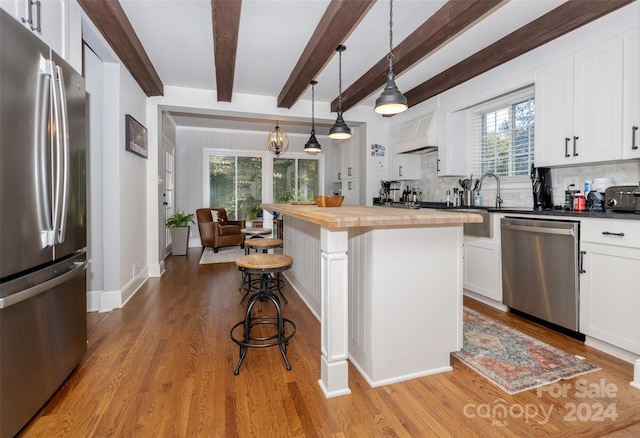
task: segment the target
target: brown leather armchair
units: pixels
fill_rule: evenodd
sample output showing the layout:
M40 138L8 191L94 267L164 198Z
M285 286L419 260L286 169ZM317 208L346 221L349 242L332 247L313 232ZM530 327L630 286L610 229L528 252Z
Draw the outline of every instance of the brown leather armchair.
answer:
M222 208L202 208L196 210L196 214L202 247L212 247L216 254L220 247L239 245L244 249L244 236L241 232L241 229L245 228L245 220L231 221L227 219L226 209Z

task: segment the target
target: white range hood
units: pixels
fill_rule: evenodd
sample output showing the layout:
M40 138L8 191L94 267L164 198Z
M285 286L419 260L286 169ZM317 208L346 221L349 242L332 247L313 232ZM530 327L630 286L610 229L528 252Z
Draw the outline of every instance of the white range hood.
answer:
M438 111L435 110L428 113L405 122L392 130L392 138L395 153L411 154L421 154L436 151L438 147L437 142L437 119Z

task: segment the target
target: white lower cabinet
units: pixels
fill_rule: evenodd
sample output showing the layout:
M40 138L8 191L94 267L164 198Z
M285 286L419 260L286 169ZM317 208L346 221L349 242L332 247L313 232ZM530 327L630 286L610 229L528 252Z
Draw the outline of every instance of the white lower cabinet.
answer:
M581 221L581 232L582 270L580 281L580 331L586 335L636 354L640 353L640 227L637 221L624 221L589 219Z
M464 253L463 286L465 290L490 299L484 303L500 308L502 304L501 230L500 225L501 218L505 216L500 213L492 213L492 237L484 237L468 235L464 235Z
M501 261L501 247L499 242L487 241L480 239L472 239L465 238L464 249L464 288L498 302L502 302Z

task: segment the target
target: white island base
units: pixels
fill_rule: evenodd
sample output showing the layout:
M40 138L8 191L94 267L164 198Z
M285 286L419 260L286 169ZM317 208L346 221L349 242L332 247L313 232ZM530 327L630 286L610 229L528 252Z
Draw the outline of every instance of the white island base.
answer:
M463 235L462 226L455 227L389 228L381 229L355 228L349 230L349 355L351 361L372 387L383 385L450 370L450 353L462 348L462 261Z
M293 268L286 273L287 278L321 322L321 344L322 348L320 385L327 397L349 394L347 357L373 387L451 370L450 353L462 347L462 265L463 229L461 224L432 226L424 225L374 227L327 228L290 216L285 216L284 251L295 259Z

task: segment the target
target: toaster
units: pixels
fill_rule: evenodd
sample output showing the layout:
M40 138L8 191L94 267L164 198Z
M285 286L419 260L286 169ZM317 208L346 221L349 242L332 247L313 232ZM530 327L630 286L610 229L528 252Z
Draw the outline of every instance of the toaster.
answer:
M634 212L636 208L636 203L640 202L640 198L633 195L634 191L638 190L638 186L630 185L622 185L618 186L611 186L606 189L604 197L604 205L605 211Z

